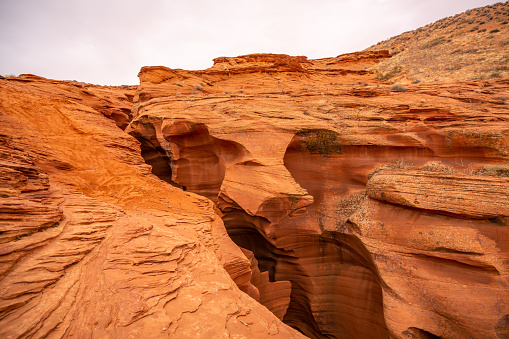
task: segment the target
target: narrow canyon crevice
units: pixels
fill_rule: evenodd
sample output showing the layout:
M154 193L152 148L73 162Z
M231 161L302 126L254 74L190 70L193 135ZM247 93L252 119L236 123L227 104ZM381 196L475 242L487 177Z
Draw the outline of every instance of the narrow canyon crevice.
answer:
M258 263L258 267L261 272L268 272L270 281L274 282L287 281L291 283L290 298L286 300L285 290L276 297L279 303L289 302L283 318L284 322L297 329L308 336L315 338L324 337L313 315L310 299L313 293L313 284L294 251L279 248L266 239L258 230L261 224L269 223L266 219L259 217L254 217L239 209L231 209L222 216L225 226L230 237L239 247L249 250L253 253Z
M183 186L189 191L203 195L215 202L223 214L222 218L230 238L241 248L253 253L259 272L268 272L269 283L283 283L272 286L270 299L265 305L281 313L284 322L312 338L353 338L360 336L376 338L388 337L383 318L383 308L381 287L368 254L359 240L352 235L324 233L329 227L328 223L338 224L346 222L346 218L341 219L341 215L323 205L323 193L328 192L334 200L339 190L329 191L324 185L332 181L342 186L344 178L339 175L324 179L322 173L334 173L328 170L313 175L313 181L306 180L300 184L313 195L316 203L294 212L274 210L268 215L287 215L277 226L264 217L251 215L227 196L220 192L228 164L250 167L251 161L243 161L248 152L237 143L216 138L210 135L205 125L195 124L188 122L178 122L162 128L161 132L166 142L166 149L144 146L144 158L158 167L152 172L162 179ZM309 170L290 159L307 157L303 162L319 164L323 166L336 166L332 157L312 153L307 149L303 150L292 143L288 148L285 157L285 164L297 181ZM274 202L266 205L273 209L289 208L283 203ZM261 293L260 300L269 300L263 294L265 290L254 283ZM268 231L271 227L276 229L267 239ZM327 131L309 132L313 135L321 132L328 137ZM363 187L359 184L356 188L360 191Z
M163 126L161 131L163 139L168 142L168 148L172 157L171 161L172 173L172 180L178 184L185 187L188 191L196 193L206 197L215 202L217 199L221 185L224 179L227 164L239 161L243 158L246 153L245 149L240 145L234 142L219 139L211 136L205 124L197 124L187 121L180 121L172 124Z
M141 154L143 158L147 164L152 166L152 174L156 175L160 179L174 186L182 188L183 190L187 190L185 186L175 183L172 178L171 158L163 148L158 144L155 145L148 140L142 137L138 137L137 139L140 143L141 150Z
M183 121L167 123L153 122L132 127L131 133L141 142L142 154L146 162L153 166L153 173L165 181L211 199L216 205L229 236L251 261L251 283L257 290L255 297L287 324L312 338L387 338L389 334L384 315L384 301L383 292L392 293L381 276L373 255L358 236L359 226L349 220L368 199L366 187L371 172L380 165L392 165L416 167L438 159L449 165L460 169L471 163L497 163L498 157L488 148L473 148L457 145L458 151L450 151L452 143L443 138L435 136L423 137L430 144L424 145L403 144L370 146L342 144L340 134L326 130L309 130L295 134L289 143L283 157L284 169L278 163L266 165L239 143L214 137L210 134L206 125ZM265 180L281 180L281 169L288 172L290 178L307 191L309 199L302 193L275 193L264 188ZM433 335L428 330L416 328L408 328L408 333L425 338ZM241 189L242 177L253 176ZM256 205L251 205L250 199L255 199ZM256 182L259 175L263 182Z

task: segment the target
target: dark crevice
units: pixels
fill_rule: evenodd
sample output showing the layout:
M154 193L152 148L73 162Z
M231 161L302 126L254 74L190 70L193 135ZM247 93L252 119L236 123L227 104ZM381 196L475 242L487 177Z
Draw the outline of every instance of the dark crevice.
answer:
M161 132L165 140L171 145L171 149L178 155L171 162L172 166L177 172L172 179L178 184L186 187L189 191L206 197L216 202L225 176L227 164L229 164L241 162L248 153L243 146L233 141L219 139L211 135L206 125L199 123L195 123L188 121L180 121L170 125L165 126Z
M480 262L475 262L471 261L467 262L463 262L458 260L444 258L436 256L431 256L414 254L414 257L422 261L422 269L428 269L431 271L440 270L448 272L448 277L452 279L456 279L459 281L466 281L468 280L476 283L485 284L493 283L494 275L499 277L500 273L494 266Z
M435 250L434 251L438 252L456 254L464 255L477 256L481 256L485 254L481 253L467 251L463 251L449 248L443 247L437 247L433 249Z
M291 288L290 303L283 320L287 324L293 327L302 333L312 338L328 338L328 336L321 332L314 318L309 297L313 292L313 284L293 251L289 251L276 247L263 237L258 228L268 223L267 219L251 216L242 210L230 208L223 217L224 224L230 237L238 246L246 249L252 252L258 262L258 266L261 272L269 271L269 279L271 282L280 281L291 281Z
M146 163L152 167L152 173L162 180L176 187L183 188L181 189L186 190L186 187L178 184L173 181L172 177L171 158L167 154L165 150L159 145L154 145L153 143L137 134L132 135L140 142L141 154Z
M405 331L401 334L403 335L413 339L440 339L442 338L429 332L418 328L412 327L410 327Z

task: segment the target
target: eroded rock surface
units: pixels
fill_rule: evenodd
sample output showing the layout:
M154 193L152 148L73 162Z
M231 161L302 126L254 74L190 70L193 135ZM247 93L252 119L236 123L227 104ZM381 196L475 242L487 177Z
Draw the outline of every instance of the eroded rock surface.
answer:
M384 312L388 328L394 333L409 334L428 333L444 338L503 338L507 329L501 330L505 315L509 312L508 266L509 260L509 230L507 220L507 199L509 195L509 183L506 178L443 174L421 171L392 170L374 175L368 183L368 198L350 219L353 231L371 253L383 282ZM420 189L416 190L414 185L419 185Z
M215 58L213 67L198 72L159 67L142 67L138 88L116 88L50 80L31 75L0 81L0 336L8 338L28 337L203 338L299 338L505 338L509 322L509 107L506 103L509 81L505 78L453 82L448 80L409 84L405 90L394 90L371 69L392 62L388 51L369 51L313 60L274 53Z
M208 197L216 204L230 237L247 253L253 253L251 272L267 273L270 283L280 282L292 287L289 300L282 289L279 301L274 291L268 297L258 278L250 280L258 287L259 300L287 323L311 337L374 338L421 336L460 338L471 332L480 336L496 338L507 311L505 302L507 290L507 213L508 181L504 178L468 174L487 166L506 166L508 159L508 108L489 98L507 92L507 79L470 82L414 84L404 92L395 92L365 69L389 57L386 52L368 52L317 60L277 55L252 55L235 58L217 58L212 68L201 71L172 70L162 67L145 67L140 72L141 83L136 95L132 122L126 131L142 142L151 140L167 163L172 183ZM442 173L418 170L430 161L439 162L451 171ZM468 318L462 309L471 294L479 295L478 303L470 303ZM379 165L401 169L397 172L378 171ZM472 227L489 230L482 240ZM483 304L483 316L474 315L475 305ZM401 240L408 228L416 238ZM492 244L482 250L477 248L479 242ZM440 238L445 244L431 244Z
M231 337L303 337L242 291L257 294L257 289L251 282L251 262L227 235L222 221L217 215L210 201L194 194L184 192L152 176L141 155L139 143L120 129L117 121L79 99L81 94L74 84L51 81L33 77L22 81L0 81L0 152L1 156L0 217L0 337L5 338L47 337L148 338L168 337L191 338ZM114 97L116 89L87 89L87 93L96 90Z

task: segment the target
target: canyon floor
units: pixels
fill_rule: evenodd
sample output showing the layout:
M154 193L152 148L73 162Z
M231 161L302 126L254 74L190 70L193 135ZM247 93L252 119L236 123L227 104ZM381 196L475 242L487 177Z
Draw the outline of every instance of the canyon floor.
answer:
M213 67L196 72L164 67L143 67L139 73L140 85L112 87L48 79L28 74L0 80L0 338L166 338L509 338L509 78L506 53L508 2L447 19L431 29L405 34L361 52L320 59L274 54L259 54L215 58ZM442 44L465 44L465 34L480 34L468 27L478 19L489 22L485 38L479 39L479 52L495 69L487 69L476 59L461 59L462 73L424 62L417 68L417 50L463 57L456 47L444 50ZM452 23L468 30L446 42Z

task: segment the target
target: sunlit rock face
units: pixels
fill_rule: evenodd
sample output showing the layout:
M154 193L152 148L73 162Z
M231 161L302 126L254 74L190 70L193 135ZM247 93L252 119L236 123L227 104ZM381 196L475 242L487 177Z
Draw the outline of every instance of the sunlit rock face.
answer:
M495 91L504 91L505 81L416 84L407 92L393 92L365 68L389 57L385 52L368 52L317 60L279 55L252 55L235 58L217 58L212 68L199 72L147 67L140 72L141 83L136 95L132 121L127 131L141 140L157 139L160 155L166 158L172 183L209 198L215 205L230 237L250 261L251 281L257 292L250 294L286 323L310 337L353 338L421 337L464 338L469 332L481 337L504 336L507 307L507 200L509 184L503 175L508 156L507 108L494 104L482 104L480 86L489 86ZM476 112L483 108L483 118ZM475 309L484 310L480 317Z

